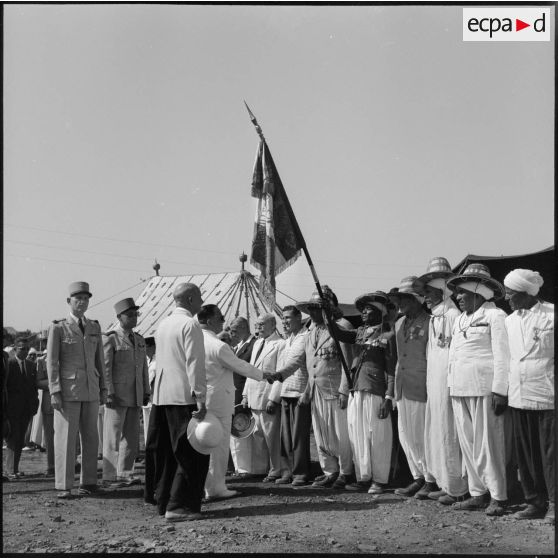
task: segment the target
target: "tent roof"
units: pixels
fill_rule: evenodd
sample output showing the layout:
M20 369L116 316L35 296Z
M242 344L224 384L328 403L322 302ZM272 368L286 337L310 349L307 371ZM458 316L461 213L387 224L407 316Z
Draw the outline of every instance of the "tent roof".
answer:
M470 263L483 263L488 266L493 277L502 283L507 273L517 268L529 269L538 271L544 279L544 284L539 293L541 298L547 301L554 302L555 271L556 263L555 246L553 245L545 249L537 252L520 255L502 256L490 256L468 255L452 269L454 272L460 274Z
M155 332L160 321L171 313L175 307L172 295L174 289L178 284L186 282L194 283L199 286L205 304L217 304L225 316L227 323L239 315L248 318L252 332L256 320L259 315L270 312L276 316L278 330L282 331L280 306L276 305L273 309L261 296L258 289L258 282L250 272L244 271L234 272L173 276L155 276L151 278L135 302L140 308L140 314L136 331L145 337L154 336Z

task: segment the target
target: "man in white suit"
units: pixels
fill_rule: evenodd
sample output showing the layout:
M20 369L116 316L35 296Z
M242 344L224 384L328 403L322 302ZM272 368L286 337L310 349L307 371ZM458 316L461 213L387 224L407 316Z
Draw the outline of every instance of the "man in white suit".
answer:
M223 330L224 317L216 304L204 305L198 314L197 318L201 325L204 336L207 382L207 409L213 413L220 421L223 427L224 436L221 443L211 451L209 469L205 485L205 492L207 500L230 498L239 495L239 491L229 490L225 483L225 479L229 448L229 442L232 418L234 410L234 395L235 391L233 373L259 381L263 380L263 374L261 370L239 358L234 354L230 346L218 339L217 335Z
M155 500L159 508L159 513L169 521L183 521L201 518L201 504L210 456L200 454L191 446L187 436L187 427L191 416L201 421L206 413L206 378L204 340L200 325L194 317L201 308L203 302L200 290L195 284L182 283L175 288L173 295L176 306L173 312L160 323L156 333L157 358L152 405L146 451L165 456L162 470L157 472L158 478ZM152 499L154 495L146 494L146 499Z
M256 426L253 434L251 451L253 456L264 455L269 458L269 469L266 476L262 481L266 483L273 482L281 478L280 413L280 388L273 391L277 394L275 401L271 399L272 385L249 378L246 382L243 392L242 405L251 409L256 421ZM276 331L276 322L274 314L266 314L259 317L256 323L255 328L259 335L252 352L251 364L270 374L275 373L277 361L278 350L282 340Z

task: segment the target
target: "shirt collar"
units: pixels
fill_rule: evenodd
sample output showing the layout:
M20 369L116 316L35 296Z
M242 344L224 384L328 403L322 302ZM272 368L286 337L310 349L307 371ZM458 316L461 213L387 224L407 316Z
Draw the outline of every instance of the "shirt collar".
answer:
M184 308L180 307L176 307L172 313L185 314L190 317L193 318L193 316L191 313L191 312Z
M254 338L253 334L250 334L248 338L246 340L242 341L237 345L236 349L237 351L239 350L247 344Z
M202 329L203 333L213 337L217 338L217 334L215 334L215 332L209 329L203 328Z
M301 335L305 334L307 330L306 331L304 327L300 327L302 328L295 334L291 333L289 337L293 339Z
M541 303L539 300L537 303L530 308L526 309L520 309L516 310L516 311L519 316L524 316L529 314L527 313L540 313L541 309Z
M432 316L441 316L447 312L452 306L454 306L452 301L449 297L444 299L439 303L431 309Z
M79 320L79 318L78 318L70 312L69 316L70 320L74 322L76 324L78 324ZM81 319L84 325L87 321L87 320L84 315Z

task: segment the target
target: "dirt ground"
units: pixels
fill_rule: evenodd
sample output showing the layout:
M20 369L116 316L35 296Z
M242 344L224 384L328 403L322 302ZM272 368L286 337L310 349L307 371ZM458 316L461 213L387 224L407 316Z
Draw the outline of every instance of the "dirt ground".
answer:
M40 477L40 472L46 470L46 455L37 451L23 453L20 470L26 473L22 480L3 483L3 553L115 552L124 553L168 553L177 552L200 553L256 553L445 554L459 553L476 554L554 554L554 527L540 520L516 521L510 515L520 507L512 506L503 518L489 518L482 512L457 512L432 501L422 501L395 496L392 489L376 498L364 493L263 484L257 480L246 482L230 477L229 487L242 491L242 496L230 500L203 504L204 520L170 524L157 514L156 507L144 503L141 486L117 489L100 497L81 497L66 501L56 501L53 478ZM137 474L142 477L142 464L137 465Z

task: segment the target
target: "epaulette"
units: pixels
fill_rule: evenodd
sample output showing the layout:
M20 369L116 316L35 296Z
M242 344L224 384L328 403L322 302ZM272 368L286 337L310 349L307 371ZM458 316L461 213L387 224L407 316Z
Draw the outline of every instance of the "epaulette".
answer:
M115 330L111 330L107 332L102 332L102 335L108 336L109 335L115 335L116 333L116 331Z

